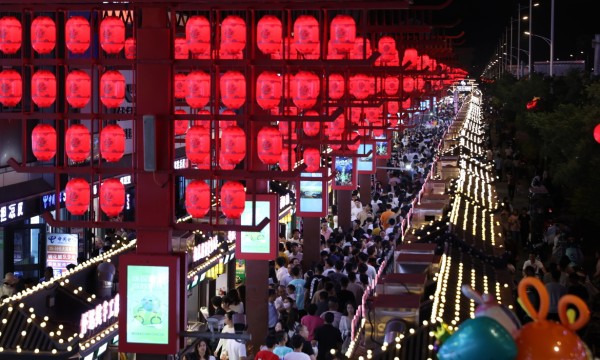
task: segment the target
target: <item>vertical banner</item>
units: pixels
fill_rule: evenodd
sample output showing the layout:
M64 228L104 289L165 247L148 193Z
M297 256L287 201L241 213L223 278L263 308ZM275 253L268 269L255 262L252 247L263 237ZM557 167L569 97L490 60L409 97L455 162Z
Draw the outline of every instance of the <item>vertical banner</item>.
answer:
M269 218L269 223L259 231L241 231L236 241L236 259L255 260L272 260L276 258L278 251L278 226L278 199L276 194L259 194L253 195L247 194L246 197L245 209L241 215L240 224L248 226L257 225L263 221L265 217Z
M236 260L235 275L235 286L236 288L242 285L245 285L246 281L246 269L245 260Z
M48 233L46 236L46 266L50 266L53 267L55 277L56 276L60 275L66 270L66 266L70 264L77 264L78 250L78 234L68 234Z
M313 173L301 173L297 188L296 203L297 207L296 214L301 217L326 217L328 209L327 205L328 195L326 184L325 169L321 170Z
M357 179L357 173L356 158L347 157L341 156L335 156L333 162L333 167L335 171L335 176L332 188L335 190L355 190L358 184Z

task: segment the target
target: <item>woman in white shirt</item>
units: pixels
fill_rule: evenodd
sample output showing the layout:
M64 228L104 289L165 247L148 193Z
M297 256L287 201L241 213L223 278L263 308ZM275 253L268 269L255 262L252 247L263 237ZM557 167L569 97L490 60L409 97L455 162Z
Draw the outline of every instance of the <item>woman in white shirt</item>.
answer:
M344 340L351 335L351 326L352 320L355 315L355 307L353 303L349 302L346 306L344 313L340 320L339 327L341 333L343 341Z

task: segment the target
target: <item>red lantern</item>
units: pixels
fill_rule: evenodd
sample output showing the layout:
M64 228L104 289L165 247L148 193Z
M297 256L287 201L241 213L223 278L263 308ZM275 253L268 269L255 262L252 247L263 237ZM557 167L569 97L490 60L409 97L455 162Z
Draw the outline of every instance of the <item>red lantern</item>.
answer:
M38 70L32 77L31 82L32 90L31 88L32 95L32 99L35 104L40 107L47 107L51 106L54 102L56 98L56 79L53 73L46 70Z
M279 121L278 126L279 131L282 136L287 139L288 137L291 132L294 136L295 134L295 128L296 124L295 121L294 121L285 120ZM289 113L285 115L290 115Z
M68 158L75 162L81 162L86 160L89 156L91 148L91 136L88 128L80 124L74 124L67 129L65 137L65 150Z
M306 170L309 172L315 172L319 170L321 161L320 155L320 151L318 149L314 148L308 148L304 150L303 157L304 163L307 165Z
M57 134L55 129L51 126L47 124L37 124L34 128L32 132L32 151L35 157L40 161L47 161L54 157L56 153L57 141Z
M385 77L384 90L387 96L388 95L394 95L398 93L399 85L399 81L398 77L389 76L391 77Z
M194 108L201 108L207 105L209 101L211 92L210 91L210 75L207 74L201 71L194 71L187 75L185 86L186 90L185 98L188 105Z
M74 70L68 74L66 78L66 101L74 108L83 108L90 101L91 95L91 78L86 72L79 70Z
M328 136L329 138L329 147L333 150L337 150L341 149L341 144L342 136L340 135L334 135L332 134Z
M177 59L188 59L189 57L189 50L187 40L184 38L176 38L174 42L174 58Z
M175 135L183 135L187 132L189 125L189 120L175 120L174 123L174 131ZM178 109L173 112L177 115L185 115L187 114L185 110Z
M373 135L375 138L383 136L383 122L380 120L375 120L372 122L373 126L373 132L372 130Z
M344 131L345 127L345 117L344 113L342 113L332 122L326 122L325 125L325 134L331 137L332 136L341 136ZM330 113L332 113L336 110L330 108Z
M330 99L337 100L343 97L345 89L345 82L344 77L340 74L335 73L330 75L328 79L329 83L329 89L328 93Z
M352 151L357 151L360 146L360 136L358 132L354 131L349 134L349 141L347 144L347 148Z
M351 16L345 15L337 15L332 21L330 26L331 40L332 47L339 53L347 53L353 50L356 37L356 25L355 21Z
M67 48L74 54L81 54L89 49L91 38L91 29L88 20L81 16L74 16L67 20L65 27L65 43Z
M102 129L100 136L100 152L101 156L109 162L115 162L120 160L124 154L125 148L125 132L119 125L113 124L107 126Z
M73 178L67 182L65 189L65 202L67 210L73 215L82 215L89 209L90 201L90 184L85 180L81 178Z
M181 73L177 73L174 77L174 95L176 99L182 99L186 97L186 88L187 90L186 83L187 75Z
M246 42L246 22L239 16L230 15L224 19L221 25L221 40L220 49L225 52L231 54L236 54L240 52L245 48Z
M282 23L277 17L270 15L265 15L257 22L257 36L256 43L259 50L265 54L272 54L276 53L280 50L282 43Z
M233 163L224 158L224 157L223 153L220 153L219 158L219 167L223 170L231 170L235 169L236 166L237 165Z
M410 77L404 77L403 80L403 92L406 93L412 93L415 89L415 82L414 78Z
M257 78L256 83L256 100L258 104L262 109L267 110L274 108L280 103L282 94L282 84L281 77L275 73L266 71L261 73Z
M371 57L372 53L371 45L369 39L365 39L361 37L356 37L353 49L350 53L350 59L367 59ZM364 54L365 50L366 45L366 54Z
M131 60L135 59L136 57L136 39L132 38L127 38L125 41L125 46L124 44L125 52L125 58Z
M417 50L413 48L408 48L404 50L404 55L402 61L403 66L407 66L408 65L407 69L415 69L417 68L417 64L419 59ZM410 62L410 64L407 63Z
M242 73L235 71L228 71L220 77L220 91L223 104L229 108L236 109L240 108L245 103L246 97L246 79Z
M209 158L211 141L210 136L209 130L204 126L194 125L188 129L185 140L186 156L193 164L198 164L203 162L207 158Z
M222 129L228 128L228 127L237 125L237 121L235 119L233 120L220 120L219 123L219 127ZM236 116L236 113L232 110L226 109L221 112L222 117L223 116Z
M54 22L51 18L44 16L38 16L31 22L31 44L33 49L40 54L45 54L50 53L54 49L56 42L56 26Z
M21 100L22 96L22 79L20 73L12 69L7 69L0 72L0 102L3 106L10 107L16 106Z
M315 136L319 134L320 128L320 123L318 118L319 114L315 111L308 111L304 114L303 118L305 119L303 122L303 129L304 133L308 136ZM315 118L311 120L313 121L308 120L310 117L314 117Z
M399 102L395 101L391 101L389 102L388 103L388 112L390 115L394 115L400 112L400 106Z
M270 127L263 127L258 133L257 140L257 151L259 159L265 164L276 164L280 159L283 145L283 141L282 136L280 132L277 128L268 126Z
M211 205L211 194L209 185L204 180L193 180L186 186L185 197L185 204L187 212L194 218L202 218L209 212Z
M281 155L279 162L279 166L282 171L288 171L289 167L290 163L294 169L295 168L296 160L296 152L292 149L290 152L289 147L283 147Z
M294 23L294 43L297 51L303 54L312 54L319 50L319 23L313 16L301 15L296 20Z
M389 36L384 36L378 40L378 49L379 51L382 55L382 57L386 58L388 57L395 52L397 52L396 47L396 43L395 39Z
M125 45L125 26L123 20L115 16L108 16L101 21L99 34L100 38L100 45L105 52L109 54L116 54L120 52Z
M350 119L353 125L354 124L359 124L363 113L362 108L352 107L350 109Z
M368 107L366 108L365 109L365 117L371 122L375 120L377 120L381 118L383 111L382 107Z
M0 19L0 50L5 54L14 54L20 49L22 41L22 29L20 21L14 17L10 16L6 16L1 18Z
M210 47L210 24L207 18L202 16L191 16L186 23L186 37L189 50L193 54L205 54L209 53Z
M327 59L332 60L337 60L345 58L343 53L338 53L336 49L334 47L332 43L332 40L329 40L328 42Z
M123 184L117 179L107 179L101 184L100 191L100 205L101 209L107 216L111 217L115 217L119 215L123 209L125 204L125 189Z
M430 70L434 70L435 69L431 69L431 61L430 57L426 54L424 54L420 57L421 59L421 69L426 69L424 68L430 67Z
M245 208L246 194L244 187L241 183L234 181L227 181L221 188L220 195L221 205L221 209L227 218L232 219L239 219Z
M359 100L363 100L367 98L371 92L372 88L371 83L371 78L363 74L358 74L351 77L349 81L350 85L350 93L354 96Z
M237 164L243 160L246 154L246 135L243 129L242 129L236 125L223 129L221 136L220 147L221 145L220 151L224 159L230 163Z
M593 135L596 142L600 144L600 124L599 124L594 128L594 132Z
M125 98L125 90L126 86L125 82L125 78L119 71L109 70L102 75L100 81L100 101L108 108L118 108Z
M316 104L320 89L320 84L319 77L311 72L301 71L296 74L291 82L291 88L292 100L297 107L301 109L310 109Z

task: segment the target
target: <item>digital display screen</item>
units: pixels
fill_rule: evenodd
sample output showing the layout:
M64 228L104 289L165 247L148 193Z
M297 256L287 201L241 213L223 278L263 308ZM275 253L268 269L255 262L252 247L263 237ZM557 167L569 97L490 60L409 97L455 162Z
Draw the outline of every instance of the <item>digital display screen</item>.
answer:
M354 188L356 183L355 178L354 163L352 158L339 156L335 158L335 168L336 172L334 182L334 188Z
M300 200L299 205L302 212L323 212L323 190L322 173L301 173L301 179L299 182ZM308 180L305 178L310 178L313 177L319 180Z
M242 253L267 254L271 253L271 224L269 223L260 232L241 232L241 247L240 249ZM262 221L266 217L270 217L271 212L270 203L269 201L264 201L256 200L255 202L251 201L246 201L244 211L241 215L241 225L256 225ZM253 209L254 205L256 208L254 222L252 219Z
M367 156L363 157L359 157L357 161L357 170L360 172L372 172L374 168L373 163L373 144L360 144L359 148L357 153L363 155L372 152Z

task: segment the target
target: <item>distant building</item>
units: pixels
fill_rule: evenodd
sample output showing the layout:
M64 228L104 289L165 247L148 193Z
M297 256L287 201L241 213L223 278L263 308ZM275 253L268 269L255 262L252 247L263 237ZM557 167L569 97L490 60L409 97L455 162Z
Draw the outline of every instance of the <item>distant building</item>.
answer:
M570 61L553 61L553 76L563 76L572 71L585 72L585 60L572 60ZM542 62L535 62L533 68L535 73L540 73L546 75L550 75L550 65L549 61L544 61Z

